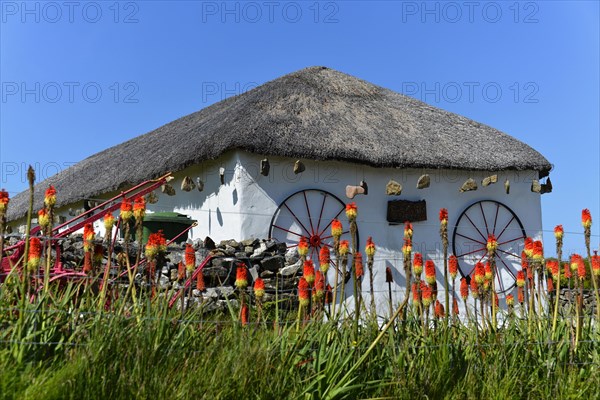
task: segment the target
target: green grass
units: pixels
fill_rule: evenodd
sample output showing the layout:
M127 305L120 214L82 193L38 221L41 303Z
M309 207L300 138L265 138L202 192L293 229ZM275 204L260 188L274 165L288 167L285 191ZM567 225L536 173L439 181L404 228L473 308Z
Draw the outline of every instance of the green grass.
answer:
M163 301L141 302L143 309L120 311L121 303L112 304L115 311L98 313L94 294L71 289L42 296L27 306L23 323L24 329L19 332L19 314L10 311L15 305L15 295L5 288L0 294L0 397L10 399L180 398L221 399L346 398L443 399L598 398L600 384L597 328L586 317L577 348L572 342L572 331L568 321L559 321L557 331L552 339L548 315L533 319L529 327L526 321L515 320L496 330L477 331L462 324L446 325L442 322L424 331L418 320L411 315L383 333L380 326L368 320L362 325L358 340L354 340L353 321L307 322L297 331L293 313L282 317L279 330L273 327L274 312L267 314L268 323L240 326L236 313L205 316L191 310L182 319L180 311L168 309Z

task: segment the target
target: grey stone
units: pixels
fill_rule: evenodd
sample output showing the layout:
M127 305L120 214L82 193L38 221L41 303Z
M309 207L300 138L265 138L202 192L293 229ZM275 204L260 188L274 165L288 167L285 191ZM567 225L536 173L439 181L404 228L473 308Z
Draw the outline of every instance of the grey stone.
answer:
M417 189L421 189L428 188L430 185L430 177L428 174L424 174L420 176L417 182Z
M401 195L402 189L402 185L394 180L391 180L387 183L386 188L386 194L391 196L392 195Z
M254 252L254 247L250 246L245 246L244 248L244 252L245 252L247 256L252 255Z
M163 185L162 184L161 189L162 193L166 194L169 196L173 196L176 194L175 189L169 184L167 183Z
M253 267L249 269L250 275L252 276L252 280L255 281L259 276L258 271L258 267L259 266L255 265Z
M260 165L260 171L261 175L266 176L268 176L270 169L270 164L268 159L262 159Z
M235 255L236 251L236 248L231 246L227 245L224 250L224 253L227 255L231 256Z
M272 272L276 272L285 267L286 260L284 256L278 255L269 257L265 257L261 262L261 266L263 270L267 270Z
M220 242L218 247L221 248L225 248L228 246L232 247L237 249L239 247L239 243L236 241L232 239L228 239L230 240L224 240Z
M182 181L181 186L181 190L188 192L192 191L196 186L193 180L189 176L185 176Z
M460 192L464 192L477 190L477 184L474 179L470 178L468 178L463 184L460 189Z
M506 178L504 185L506 194L509 194L510 192L510 181L507 179Z
M274 277L276 275L275 272L267 270L263 270L262 272L261 270L260 276L261 278L266 279Z
M204 188L204 183L199 177L197 178L196 179L196 185L199 192L202 192Z
M531 188L531 192L538 193L542 192L541 191L541 186L540 182L536 179L532 180Z
M286 264L290 265L295 263L298 261L299 257L297 249L297 247L293 247L286 250L285 257Z
M243 259L247 257L247 253L245 252L235 252L234 256L237 258Z
M279 274L285 277L288 277L296 275L300 270L302 265L302 261L298 260L297 262L291 265L285 267L279 270Z
M261 242L259 247L255 249L252 256L254 257L261 256L266 250L267 252L267 247L265 243L263 242Z
M494 175L489 176L484 178L482 181L482 186L485 187L490 186L488 185L497 183L498 177L495 173Z
M305 165L299 160L297 160L294 165L294 166L293 170L296 175L305 171Z
M254 247L258 245L259 241L258 239L252 238L250 239L242 240L240 243L245 247L249 246Z

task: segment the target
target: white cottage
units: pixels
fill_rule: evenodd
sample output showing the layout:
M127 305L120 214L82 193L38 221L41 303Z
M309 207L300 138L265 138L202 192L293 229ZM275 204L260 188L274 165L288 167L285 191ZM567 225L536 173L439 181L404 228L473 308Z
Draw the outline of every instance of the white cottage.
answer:
M387 304L386 266L393 268L398 297L403 295L404 275L402 261L403 221L412 220L414 228L413 249L442 266L438 214L440 208L448 208L450 251L458 256L462 274L470 274L474 263L484 256L486 236L492 232L498 239L499 292L512 290L524 236L542 237L540 192L550 191L549 181L539 187L539 180L548 176L551 165L542 155L529 146L498 130L334 70L323 67L310 67L276 79L238 96L232 97L92 156L35 186L36 209L40 208L44 190L51 184L57 188L59 213L67 218L69 209L81 208L85 199L106 199L139 182L173 171L176 193L173 197L157 191L158 202L148 205L149 212L174 211L185 214L199 222L191 232L192 239L209 236L215 240L273 237L294 246L302 235L310 239L312 257L316 258L320 246L331 244L330 221L337 216L345 223L344 205L352 200L357 203L360 250L370 235L377 246L374 283L376 293L383 293L378 302ZM22 192L11 201L8 219L19 222L25 216L27 196ZM192 179L196 186L191 192L179 189L185 177ZM346 191L366 192L349 199ZM368 278L363 281L365 296L369 286Z

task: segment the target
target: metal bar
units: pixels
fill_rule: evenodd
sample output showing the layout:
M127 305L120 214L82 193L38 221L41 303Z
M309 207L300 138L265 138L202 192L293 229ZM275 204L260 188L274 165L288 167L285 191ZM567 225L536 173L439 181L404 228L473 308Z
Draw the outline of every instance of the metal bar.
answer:
M317 222L317 226L316 230L317 234L319 232L320 224L322 217L324 209L325 201L326 203L327 193L325 192L320 192L324 194L323 198L323 202L322 203L318 221Z
M489 236L489 229L485 215L485 214L483 210L482 202L479 202L480 209L483 217L484 223L486 228L486 232Z
M276 225L272 225L273 227L287 232L298 236L303 237L303 235L297 233L281 227Z
M285 206L292 215L301 226L308 234L309 238L311 234L310 233L306 227L304 225L298 218L291 210L288 205L284 203Z
M178 292L173 296L169 302L169 308L171 308L190 285L193 280L197 278L197 276L208 263L214 258L212 255L208 255L203 261L195 270L192 274L185 282L183 288L180 288Z
M482 237L484 241L485 240L487 243L487 237L484 236L473 222L467 214L465 211L464 215L469 221L471 224L477 231Z
M497 207L495 215L493 230L492 234L496 235L495 234L495 233L497 221L499 210L500 204L498 203L496 203Z
M307 210L309 221L311 229L311 233L310 231L311 237L315 233L310 212L310 210L307 199L306 192L307 191L303 191L303 195L305 202L305 203Z
M515 218L514 214L512 217L504 228L498 236L497 239L498 240L506 230L508 227L512 222Z
M328 228L331 224L333 220L337 218L345 209L345 207L341 207L343 208L332 218L324 229L319 234L320 237Z
M487 250L485 248L481 248L479 249L478 249L465 253L455 256L458 258L463 257L467 255L473 254L483 250Z
M457 232L456 235L480 244L485 245L487 244L485 243L472 238L465 235L463 235Z

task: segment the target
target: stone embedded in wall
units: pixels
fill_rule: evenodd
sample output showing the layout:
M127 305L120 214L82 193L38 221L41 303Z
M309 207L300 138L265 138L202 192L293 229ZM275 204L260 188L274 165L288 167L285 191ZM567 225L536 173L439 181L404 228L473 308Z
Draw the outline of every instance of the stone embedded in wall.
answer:
M542 192L541 191L541 185L539 181L540 180L534 179L531 184L531 192L538 193Z
M552 185L550 178L549 176L546 181L546 182L541 185L541 194L550 193L551 193L553 188Z
M460 189L460 192L463 193L468 191L472 191L477 190L477 184L473 178L468 178L463 184Z
M498 177L495 173L494 175L489 176L484 178L482 181L482 186L485 187L490 186L488 185L497 183Z
M386 188L386 194L391 196L394 195L401 195L402 191L402 185L394 180L391 180L387 183Z
M424 174L420 176L417 182L417 189L421 189L428 188L430 185L430 177L428 174Z
M202 192L204 189L204 183L198 176L196 179L196 185L199 192Z
M505 189L505 193L508 194L510 194L510 181L507 179L506 178L504 185Z
M301 162L303 161L297 160L294 165L294 169L293 170L294 174L298 174L303 172L305 171L305 167L304 163Z
M261 175L266 176L270 175L269 174L270 168L270 164L268 159L262 159L260 163L260 171Z
M220 182L222 186L225 182L225 168L221 167L219 168L219 172Z
M168 195L169 196L173 196L176 194L175 189L169 184L167 183L161 186L161 192Z
M182 181L181 186L181 190L188 192L192 191L196 186L192 179L188 176L185 176Z
M146 195L146 202L149 204L156 204L158 201L158 196L155 192L151 192Z

